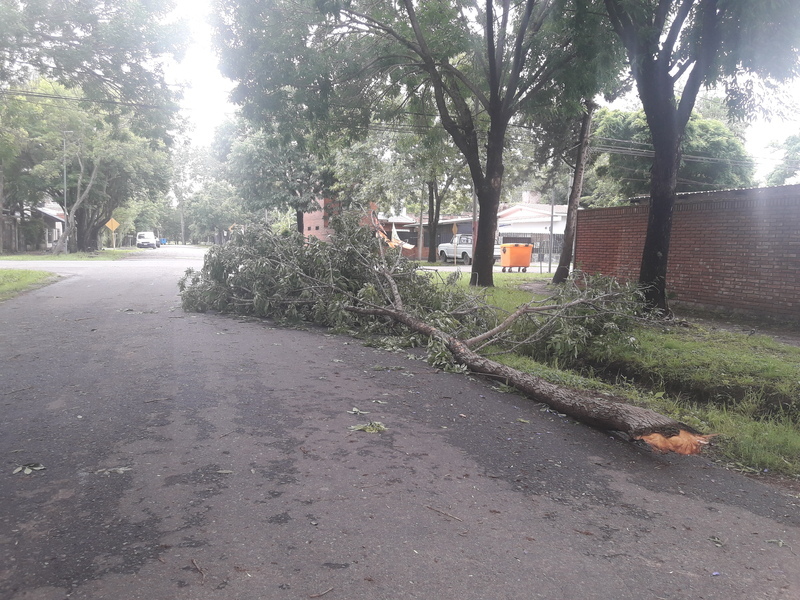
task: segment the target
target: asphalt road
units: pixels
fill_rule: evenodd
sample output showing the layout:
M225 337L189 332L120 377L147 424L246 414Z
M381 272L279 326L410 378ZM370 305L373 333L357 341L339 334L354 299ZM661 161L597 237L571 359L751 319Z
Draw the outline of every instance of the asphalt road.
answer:
M123 599L162 600L383 599L469 600L800 599L800 498L712 465L707 458L661 456L543 410L541 406L463 376L438 373L409 355L368 348L359 341L321 331L280 329L268 323L181 311L176 282L186 267L201 264L199 251L166 246L111 263L3 263L0 267L50 269L66 275L58 282L0 304L0 600ZM381 434L350 431L348 426L379 420L389 429ZM12 473L19 465L44 464L44 470Z

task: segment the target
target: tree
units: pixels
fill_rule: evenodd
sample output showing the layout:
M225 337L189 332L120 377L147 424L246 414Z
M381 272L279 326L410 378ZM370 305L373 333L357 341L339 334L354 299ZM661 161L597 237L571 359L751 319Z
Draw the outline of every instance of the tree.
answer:
M646 289L646 301L649 308L667 311L666 278L673 210L681 155L681 143L700 89L725 83L730 105L744 112L753 109L755 101L750 76L757 76L779 81L795 77L800 71L800 55L796 52L800 39L800 14L793 0L777 0L758 4L758 10L747 0L603 0L612 26L625 48L651 135L654 152L650 178L650 207L639 280Z
M163 143L151 141L136 135L129 129L117 125L101 146L102 162L98 169L96 182L86 201L76 210L77 222L77 245L80 250L88 251L97 247L98 237L105 224L117 208L139 199L144 206L154 206L159 216L157 221L139 230L159 230L158 223L161 217L161 203L168 190L171 172L168 153Z
M768 185L783 185L800 171L800 135L790 135L786 139L780 146L784 153L780 163L768 176L767 181Z
M65 208L66 220L65 229L53 249L54 254L68 253L70 241L77 229L76 218L77 212L92 190L94 185L97 173L101 160L100 156L94 156L90 162L84 154L84 147L81 143L76 159L79 169L75 186L75 201L70 207L65 197ZM88 174L88 182L84 181ZM91 162L91 168L87 163Z
M424 83L432 88L439 121L463 156L474 185L480 212L471 284L492 285L493 248L504 173L503 157L509 124L521 110L562 94L567 77L558 77L562 71L589 63L583 53L597 36L577 35L575 14L587 15L590 2L582 0L528 0L518 3L444 3L432 0L426 1L317 3L328 19L317 21L289 0L265 2L218 0L223 61L230 66L229 76L240 82L237 94L265 107L287 95L288 85L318 99L343 98L342 89L360 85L360 99L402 98ZM285 78L286 71L300 72L302 84ZM338 68L318 57L343 58ZM321 65L326 67L313 73L326 73L324 77L309 76L309 70ZM361 100L356 106L368 111L369 102ZM258 70L266 59L273 68ZM335 79L337 73L346 73L349 78ZM319 106L320 102L308 100L307 106Z
M754 184L754 164L738 136L723 122L693 113L688 122L680 144L681 158L675 188L678 193L749 187ZM621 199L647 194L650 188L650 170L654 153L650 132L645 115L642 111L630 112L602 109L598 113L593 146L595 158L606 155L606 159L596 167L597 176L617 182Z
M172 169L171 188L172 194L175 200L178 224L172 236L184 243L186 242L186 229L185 224L187 204L193 194L200 190L203 186L213 181L225 179L223 162L227 160L230 148L227 138L233 139L235 129L230 131L230 135L215 135L215 143L219 143L220 147L217 153L207 148L199 148L186 142L178 145L172 151Z
M213 238L214 242L220 244L224 243L231 227L244 221L241 205L235 187L225 181L213 180L207 182L187 200L185 209L191 237L194 243L201 242Z
M4 238L5 226L3 219L3 214L7 204L6 198L9 191L7 181L14 171L28 138L26 127L28 120L24 110L25 106L17 98L3 98L0 104L0 254L5 246Z
M446 203L461 210L471 203L471 191L463 159L443 130L428 123L405 123L397 125L397 131L375 130L362 142L355 142L337 152L335 164L336 188L338 195L365 206L374 201L383 211L408 209L415 214L427 213L431 240L437 229L442 206ZM437 262L435 243L429 243L427 261ZM424 243L421 231L418 244ZM423 200L416 201L422 191Z
M185 32L181 23L169 23L167 18L172 8L172 0L151 0L147 2L79 0L68 2L56 0L4 0L0 8L0 82L7 86L22 84L37 75L57 82L67 88L79 88L90 100L122 104L136 116L135 128L142 134L165 137L177 108L176 94L165 82L163 71L164 60L168 56L180 57Z
M308 151L301 141L282 135L274 129L248 130L233 144L228 161L229 176L245 206L252 211L270 209L286 210L291 208L295 213L297 231L302 233L304 229L303 213L317 210L319 200L323 197L330 179L326 167L320 164L315 155Z
M44 90L54 97L41 99L35 103L19 97L3 98L0 109L4 118L0 130L0 162L3 186L2 203L24 217L47 196L60 203L68 216L67 233L58 251L66 251L66 241L71 235L74 247L84 250L96 247L98 233L115 209L136 198L153 200L164 193L170 173L165 144L159 140L145 139L132 131L132 119L119 115L116 111L82 107L79 94L45 80L39 80L22 88L35 93Z
M491 347L497 352L551 337L554 331L566 333L587 323L593 324L573 341L579 345L592 343L602 344L625 334L640 306L637 290L624 289L614 282L597 285L587 279L560 288L561 297L544 306L535 299L501 319L474 291L436 281L401 256L396 249L387 251L372 229L361 226L359 216L335 220L335 232L328 244L306 239L299 234L283 235L268 228L252 227L234 236L231 244L209 250L201 272L190 269L179 283L184 310L209 310L274 319L285 323L311 322L315 324L392 335L402 332L427 341L428 363L447 370L482 374L511 385L537 402L543 402L557 411L596 427L625 433L631 439L642 439L659 448L689 454L699 453L709 439L675 419L627 403L621 398L573 389L551 383L533 373L518 370L479 354L481 348Z
M575 167L573 173L573 179L568 202L567 220L559 263L553 278L553 283L557 284L566 282L568 278L572 261L574 244L577 226L577 212L583 185L585 168L588 161L589 145L593 116L596 106L592 101L586 101L586 111L581 120L581 125L576 154Z

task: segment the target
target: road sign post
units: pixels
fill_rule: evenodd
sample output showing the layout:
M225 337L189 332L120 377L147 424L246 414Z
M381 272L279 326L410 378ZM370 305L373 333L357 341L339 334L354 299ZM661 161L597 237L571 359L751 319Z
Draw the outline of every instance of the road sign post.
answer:
M112 249L116 248L115 247L115 230L119 227L119 223L112 217L106 222L105 226L111 230L112 234Z

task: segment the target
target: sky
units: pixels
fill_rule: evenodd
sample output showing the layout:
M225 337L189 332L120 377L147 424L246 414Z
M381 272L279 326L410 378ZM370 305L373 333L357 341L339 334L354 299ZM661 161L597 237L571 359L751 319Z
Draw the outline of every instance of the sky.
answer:
M173 78L186 84L182 105L184 114L193 126L190 138L195 145L206 146L212 142L215 128L235 112L235 107L228 102L228 95L234 84L220 74L217 66L218 62L211 45L211 29L207 22L211 0L178 0L175 16L186 19L190 28L192 40L183 61L174 68ZM800 134L800 118L767 122L758 119L748 129L746 147L757 163L757 177L763 179L775 166L780 158L780 153L770 148L771 143L783 141L790 134ZM789 95L794 101L794 105L800 109L800 80L791 85Z
M182 104L183 113L192 125L192 130L189 135L194 144L200 146L208 146L213 139L215 128L225 121L226 117L233 115L236 108L228 102L229 93L234 83L222 76L218 69L218 60L212 48L211 39L211 29L207 21L211 0L178 0L174 17L185 19L190 29L191 40L184 58L180 63L169 70L171 78L186 85Z

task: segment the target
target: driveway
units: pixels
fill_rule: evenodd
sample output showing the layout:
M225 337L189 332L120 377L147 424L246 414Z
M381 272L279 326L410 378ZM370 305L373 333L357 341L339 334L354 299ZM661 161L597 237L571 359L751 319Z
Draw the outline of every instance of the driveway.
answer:
M59 282L0 304L0 598L4 600L123 599L161 600L384 599L469 600L800 599L800 498L717 467L703 457L662 456L575 423L521 397L499 392L480 380L437 372L413 356L365 347L360 341L319 330L280 329L267 322L182 312L175 282L187 266L200 266L200 251L166 246L111 263L2 263L0 267L45 268L66 274ZM348 429L373 419L389 428L380 434ZM36 463L46 469L12 473L19 466Z

